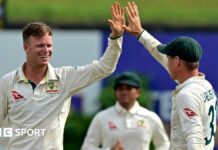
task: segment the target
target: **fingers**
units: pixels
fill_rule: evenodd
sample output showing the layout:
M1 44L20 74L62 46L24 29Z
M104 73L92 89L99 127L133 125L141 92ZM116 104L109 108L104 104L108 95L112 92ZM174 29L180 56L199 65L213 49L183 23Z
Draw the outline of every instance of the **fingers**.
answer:
M136 2L128 2L126 8L128 10L129 14L128 15L132 17L136 17L138 14L138 9L136 4L134 3Z
M118 14L118 3L116 1L113 5L114 10L115 14Z
M119 15L121 11L121 7L120 4L116 2L117 15L118 13Z
M132 4L132 7L133 5L135 15L138 16L139 14L138 8L136 4L135 3L134 1Z
M137 6L134 2L128 2L126 7L125 8L127 13L127 17L129 21L132 20L137 19L139 16L139 14Z
M112 14L115 16L116 15L124 15L124 11L120 4L118 2L114 2L114 3L111 7Z
M108 19L109 26L110 25L113 29L114 25L114 24L112 20L110 19Z
M136 17L138 14L138 10L137 5L133 2L128 2L126 7L125 8L129 19L132 18ZM119 15L124 16L124 8L122 7L121 6L118 2L114 2L114 3L111 7L112 17L118 16Z
M127 32L131 32L131 30L128 26L124 25L121 27Z
M121 6L118 2L117 4L117 9L116 7L117 11L117 15L124 16L124 8L122 7Z
M128 2L126 7L125 8L127 12L128 16L133 17L137 16L138 14L138 9L136 4L134 3L136 2ZM123 17L124 13L124 8L122 8L120 4L118 2L114 2L114 3L111 7L112 15L114 16L118 15L122 15Z
M128 20L132 19L131 18L131 13L128 7L125 7L125 9L127 13Z
M141 31L141 26L138 9L137 5L133 2L128 2L124 10L123 6L122 8L121 5L117 2L113 2L115 3L111 6L112 18L113 19L109 19L108 22L111 28L113 34L111 35L118 36L122 35L124 31L128 32L134 35L137 35L138 32ZM125 25L125 19L124 14L125 9L127 14L128 20L128 25Z
M129 13L127 14L131 17L134 17L135 15L134 11L134 7L132 3L130 2L128 2L126 7Z
M123 16L124 16L124 8L121 8L120 15Z
M113 20L114 16L116 16L116 12L113 4L111 7L112 17Z

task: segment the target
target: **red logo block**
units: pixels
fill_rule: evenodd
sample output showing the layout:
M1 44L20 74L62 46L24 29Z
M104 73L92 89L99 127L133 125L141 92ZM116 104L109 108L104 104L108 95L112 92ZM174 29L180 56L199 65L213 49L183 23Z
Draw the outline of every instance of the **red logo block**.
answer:
M13 96L15 101L20 100L18 99L23 99L24 97L22 95L15 91L12 91L12 96Z
M116 129L117 128L115 124L111 121L109 121L108 124L109 128L112 129Z
M197 115L194 111L189 108L185 108L184 110L186 114L189 118L193 117Z

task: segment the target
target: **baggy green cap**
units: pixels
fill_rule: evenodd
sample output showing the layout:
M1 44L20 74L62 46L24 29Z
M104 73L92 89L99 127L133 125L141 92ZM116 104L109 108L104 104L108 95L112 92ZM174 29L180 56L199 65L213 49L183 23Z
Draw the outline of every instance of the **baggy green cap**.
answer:
M182 59L188 62L198 62L200 59L202 55L202 49L199 43L195 40L189 37L182 36L173 40L167 44L161 44L157 46L158 51L164 54L171 56L177 56Z
M124 72L115 79L114 88L115 89L119 86L123 84L126 85L137 88L140 88L141 86L140 78L135 73L129 72Z

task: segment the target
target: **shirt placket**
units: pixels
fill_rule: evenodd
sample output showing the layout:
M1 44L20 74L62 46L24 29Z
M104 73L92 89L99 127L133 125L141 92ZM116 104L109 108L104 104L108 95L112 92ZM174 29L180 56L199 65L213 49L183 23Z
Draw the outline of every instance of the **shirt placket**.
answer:
M133 119L131 114L127 112L125 116L126 126L126 128L133 128L134 126L134 124Z

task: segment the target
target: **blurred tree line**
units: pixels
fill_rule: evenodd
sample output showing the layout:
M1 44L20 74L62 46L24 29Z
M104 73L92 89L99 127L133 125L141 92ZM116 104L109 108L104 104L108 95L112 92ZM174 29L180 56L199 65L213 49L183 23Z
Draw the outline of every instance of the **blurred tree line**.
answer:
M33 21L43 21L55 28L68 29L108 29L107 19L111 18L110 7L114 1L91 0L85 0L81 1L75 0L51 0L41 0L0 0L0 2L7 1L7 21L7 25L4 27L8 29L15 28L22 28L26 24ZM177 28L206 29L210 28L217 29L218 22L217 17L218 10L216 7L218 4L218 0L193 0L189 1L179 0L155 0L157 1L149 0L144 1L142 0L135 0L138 6L140 11L140 16L142 25L147 29L154 29L158 30L163 29L167 30L170 28ZM129 0L120 0L119 2L124 8Z
M6 24L6 10L5 12L6 8L6 0L0 0L0 29L4 28Z
M85 115L82 113L78 113L71 111L69 115L65 126L64 141L64 150L80 150L82 144L85 137L90 123L95 114L89 115L90 116ZM106 85L101 91L100 94L97 98L100 102L101 106L99 110L99 111L107 108L115 104L116 100L114 93L113 87L116 76L111 76L104 80ZM151 106L151 98L149 94L149 79L145 76L143 74L137 73L140 77L142 82L141 96L139 98L139 103L143 106L149 109ZM151 149L153 149L153 145L151 145Z

